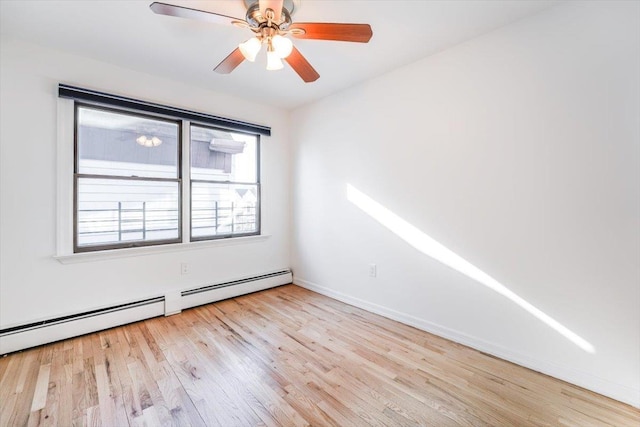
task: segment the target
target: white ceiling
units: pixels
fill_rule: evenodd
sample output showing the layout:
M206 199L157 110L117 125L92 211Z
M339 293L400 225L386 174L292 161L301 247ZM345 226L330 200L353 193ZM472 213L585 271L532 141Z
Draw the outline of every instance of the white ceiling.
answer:
M219 92L251 99L259 96L260 102L289 109L311 102L348 87L555 5L559 1L527 0L473 1L385 0L297 0L293 22L347 22L371 24L374 36L369 44L306 40L293 40L295 44L321 75L315 83L305 83L286 65L282 71L266 71L264 51L254 63L244 62L230 75L220 75L211 70L239 44L251 36L250 30L153 14L149 8L151 0L117 1L76 0L62 1L0 0L0 29L2 36L6 35L124 67L181 81ZM194 1L164 0L168 3L244 18L245 8L242 0Z

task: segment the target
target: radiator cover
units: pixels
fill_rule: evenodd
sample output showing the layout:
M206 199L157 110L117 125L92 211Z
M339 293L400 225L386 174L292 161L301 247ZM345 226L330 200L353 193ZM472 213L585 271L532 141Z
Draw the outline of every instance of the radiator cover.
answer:
M167 312L164 295L142 300L46 320L7 328L0 330L0 354L5 354L28 348L94 332L154 317L176 313L181 310L274 287L292 283L292 274L290 270L283 270L255 276L245 277L224 282L209 284L180 292L179 300L172 298L171 303L171 312Z

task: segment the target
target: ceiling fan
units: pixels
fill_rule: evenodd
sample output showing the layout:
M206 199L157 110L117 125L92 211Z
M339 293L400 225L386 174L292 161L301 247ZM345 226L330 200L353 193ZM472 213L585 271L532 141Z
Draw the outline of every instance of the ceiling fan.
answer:
M318 79L320 76L287 36L303 39L310 39L367 43L371 38L373 33L369 24L336 23L301 23L292 21L293 2L287 0L287 8L284 0L244 0L248 7L245 19L239 19L216 13L158 2L150 4L151 10L157 14L193 19L221 24L229 24L248 29L254 33L254 37L241 44L216 66L214 72L228 74L245 60L253 62L264 44L267 49L267 70L275 70L283 68L282 60L286 61L303 80L308 83Z

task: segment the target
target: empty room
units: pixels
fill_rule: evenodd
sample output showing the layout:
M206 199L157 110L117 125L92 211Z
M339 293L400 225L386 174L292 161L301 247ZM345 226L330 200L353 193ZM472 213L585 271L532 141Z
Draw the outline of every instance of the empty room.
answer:
M490 0L119 0L0 0L0 427L19 426L640 426L640 1Z

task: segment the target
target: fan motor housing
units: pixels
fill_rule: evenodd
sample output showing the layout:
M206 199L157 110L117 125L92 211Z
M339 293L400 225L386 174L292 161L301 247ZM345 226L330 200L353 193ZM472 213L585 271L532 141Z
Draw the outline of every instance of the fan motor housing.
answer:
M248 9L245 18L250 27L256 29L267 26L268 19L262 13L259 8L259 4L256 0ZM287 30L292 22L291 14L287 8L283 7L280 22L272 22L270 26L281 30ZM268 12L271 9L267 9Z
M298 8L299 10L300 6L301 0L284 0L283 6L289 13L292 17L294 13ZM243 0L245 6L248 10L253 5L258 3L258 0Z

